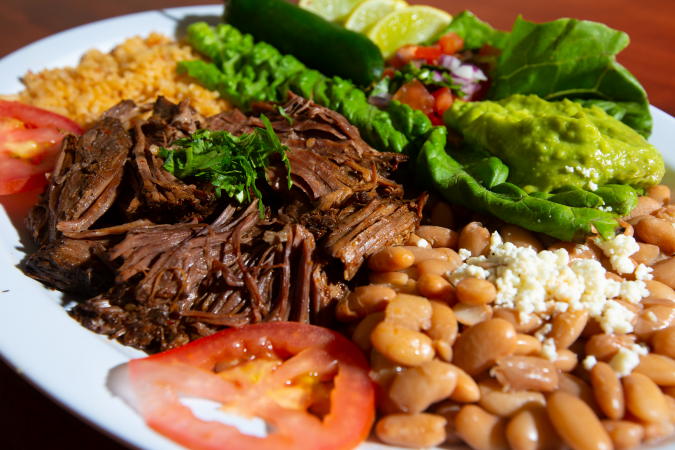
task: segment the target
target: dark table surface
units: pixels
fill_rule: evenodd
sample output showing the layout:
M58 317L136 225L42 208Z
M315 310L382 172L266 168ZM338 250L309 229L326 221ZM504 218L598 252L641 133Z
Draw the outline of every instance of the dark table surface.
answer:
M648 92L651 104L675 116L675 4L674 0L474 0L470 2L451 0L435 0L415 1L407 0L411 3L422 3L442 8L453 13L469 8L480 18L501 29L509 29L519 13L527 20L542 22L563 17L571 17L602 22L613 28L627 32L631 38L631 45L617 57L640 81ZM5 364L0 363L0 448L9 450L39 448L52 450L90 448L101 450L120 450L124 447L93 429L58 406L37 390ZM20 1L0 0L0 58L39 39L70 28L106 18L148 10L219 2L199 0L117 0L113 1L57 0L24 0ZM5 93L0 85L0 94Z

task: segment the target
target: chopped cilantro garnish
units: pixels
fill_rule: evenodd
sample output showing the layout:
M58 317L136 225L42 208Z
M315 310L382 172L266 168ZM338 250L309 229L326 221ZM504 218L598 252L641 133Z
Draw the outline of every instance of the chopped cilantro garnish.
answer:
M174 150L162 148L159 153L165 158L164 168L180 179L192 177L211 182L216 188L216 195L220 196L223 191L240 202L251 201L250 189L259 200L259 208L262 216L264 212L261 193L256 186L256 181L263 177L267 180L266 170L269 164L269 156L277 152L286 166L288 173L288 187L291 188L290 163L286 154L288 147L281 144L278 137L274 132L268 119L262 114L261 118L265 125L265 129L257 128L254 134L237 137L225 131L198 130L187 138L179 139L173 143Z

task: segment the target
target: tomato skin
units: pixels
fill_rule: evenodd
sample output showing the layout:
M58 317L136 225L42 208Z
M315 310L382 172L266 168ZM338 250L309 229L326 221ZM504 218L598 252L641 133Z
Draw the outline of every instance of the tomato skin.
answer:
M439 40L439 44L443 54L453 55L462 50L464 46L464 41L456 32L450 32L443 35Z
M429 92L419 80L415 79L410 82L400 87L394 95L392 99L407 105L414 109L419 110L428 115L433 113L435 101L434 97Z
M447 109L451 107L454 102L454 97L449 88L443 87L431 93L435 100L434 109L437 114L442 117L444 113Z
M325 328L290 322L273 323L252 325L238 329L228 329L173 350L146 358L132 361L128 364L130 380L136 394L140 411L150 427L189 448L202 450L275 449L348 449L356 447L369 434L375 415L374 391L365 358L351 342L339 334ZM326 368L337 366L330 412L322 420L303 411L283 409L264 395L257 396L254 414L273 424L276 430L264 438L242 435L236 428L216 422L202 422L178 401L178 393L203 397L226 403L240 388L213 372L216 363L266 355L272 345L274 354L292 357L265 378L283 384L297 374L306 374L308 370L326 373ZM263 385L256 393L264 393L270 385Z
M426 59L428 64L434 64L440 57L442 53L440 46L433 46L427 47L421 46L416 48L414 55L416 59Z
M414 45L405 45L397 50L397 51L387 64L397 69L398 69L406 65L415 58L415 54L418 46Z
M76 134L82 134L84 130L80 126L66 117L25 104L0 100L0 148L0 196L35 189L48 183L44 174L53 170L56 159L60 151L63 137L59 129ZM20 151L16 150L24 147L29 148L28 156L22 157Z

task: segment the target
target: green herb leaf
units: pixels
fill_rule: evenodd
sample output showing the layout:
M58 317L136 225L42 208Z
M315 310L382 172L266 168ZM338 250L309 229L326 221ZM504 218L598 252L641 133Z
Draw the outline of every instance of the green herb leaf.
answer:
M278 111L280 115L288 120L290 126L291 124L292 126L293 121L291 117L287 114L282 106L278 106Z
M286 153L290 151L287 146L282 145L278 137L274 132L268 119L262 114L261 119L265 125L265 129L256 129L254 134L237 137L225 131L198 130L187 138L180 139L174 142L171 150L164 148L160 148L160 155L165 158L164 168L180 179L195 178L209 182L216 187L216 195L220 196L223 190L230 197L235 198L240 202L251 201L251 190L258 199L261 218L265 212L261 194L256 185L257 180L263 177L267 179L266 170L269 165L269 157L276 153L285 164L288 174L288 189L292 186L289 160Z

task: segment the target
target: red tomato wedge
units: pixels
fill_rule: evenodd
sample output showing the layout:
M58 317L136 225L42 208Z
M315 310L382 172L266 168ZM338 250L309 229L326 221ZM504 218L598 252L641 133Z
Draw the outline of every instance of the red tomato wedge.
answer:
M266 450L287 449L327 450L355 448L369 434L375 415L374 389L368 374L369 366L361 353L346 337L325 328L290 322L249 325L239 329L228 329L173 350L128 363L129 376L141 413L149 426L165 436L191 449L201 450L246 449ZM203 398L219 402L242 415L260 417L276 429L263 438L241 434L235 427L218 422L205 422L195 417L189 408L179 402L179 395ZM306 411L324 411L323 419ZM331 409L324 408L329 398Z
M454 102L454 98L449 88L443 87L431 93L435 100L434 110L441 118L447 109L451 107Z
M18 102L0 101L0 195L4 195L21 192L37 188L48 182L44 174L51 171L54 167L56 159L60 151L63 135L58 129L77 134L82 134L83 130L78 124L63 116L38 108Z

